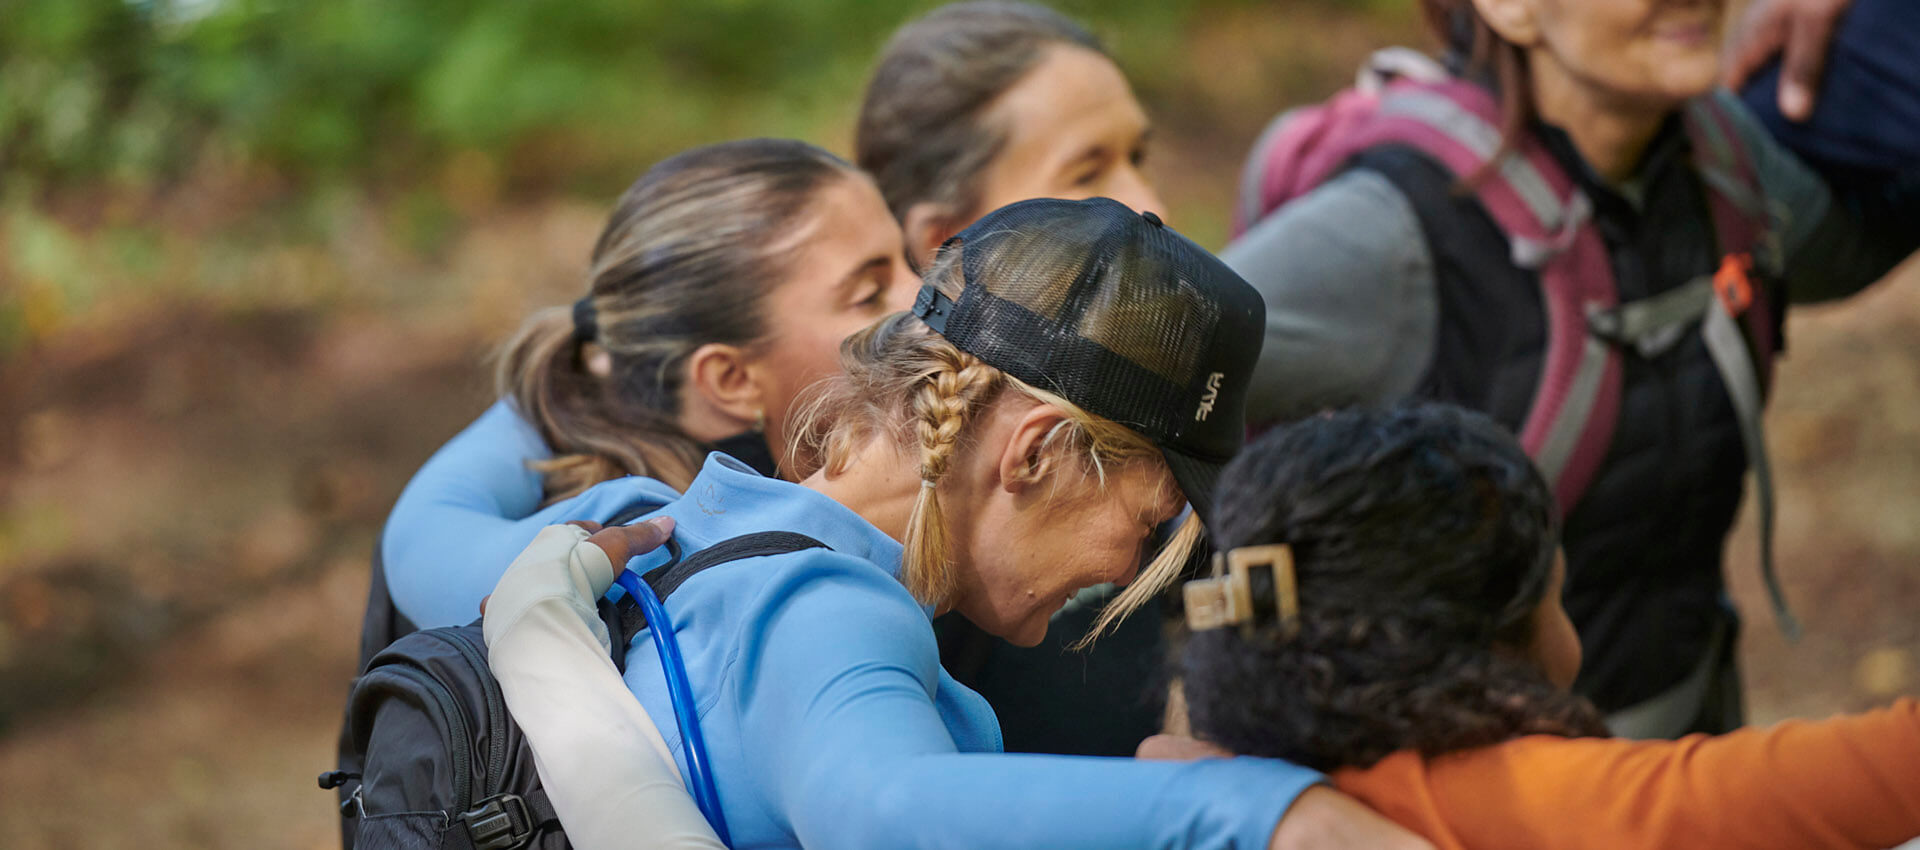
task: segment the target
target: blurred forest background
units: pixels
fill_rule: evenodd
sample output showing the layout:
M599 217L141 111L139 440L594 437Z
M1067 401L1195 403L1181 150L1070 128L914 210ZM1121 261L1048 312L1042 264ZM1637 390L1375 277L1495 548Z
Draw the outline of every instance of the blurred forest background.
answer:
M484 354L532 308L576 297L590 245L611 200L654 160L690 146L746 135L800 136L845 153L863 77L889 30L932 3L876 0L170 0L7 0L0 8L0 843L8 847L334 847L333 797L313 784L327 766L354 653L371 547L387 509L411 471L489 401ZM1920 277L1910 267L1850 302L1797 312L1770 419L1782 488L1782 570L1809 634L1790 646L1774 630L1758 592L1750 534L1735 534L1730 571L1748 621L1745 659L1756 721L1866 707L1917 689L1920 608ZM1159 127L1150 167L1177 225L1211 247L1223 244L1234 179L1247 145L1277 110L1331 94L1372 47L1424 43L1411 0L1078 0L1059 4L1107 37Z

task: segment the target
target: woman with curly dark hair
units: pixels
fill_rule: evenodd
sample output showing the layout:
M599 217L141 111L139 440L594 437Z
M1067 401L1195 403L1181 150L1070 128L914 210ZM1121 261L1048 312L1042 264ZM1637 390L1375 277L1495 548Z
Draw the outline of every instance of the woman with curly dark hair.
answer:
M1231 753L1281 758L1330 773L1337 786L1443 847L1885 848L1920 835L1920 705L1908 698L1881 712L1666 742L1611 739L1592 704L1565 691L1580 666L1580 645L1559 599L1563 574L1550 491L1515 440L1484 415L1431 405L1327 414L1277 429L1252 445L1223 472L1214 525L1231 570L1188 588L1196 630L1184 652L1184 679L1194 734ZM1161 737L1142 747L1142 755L1168 755L1195 747Z

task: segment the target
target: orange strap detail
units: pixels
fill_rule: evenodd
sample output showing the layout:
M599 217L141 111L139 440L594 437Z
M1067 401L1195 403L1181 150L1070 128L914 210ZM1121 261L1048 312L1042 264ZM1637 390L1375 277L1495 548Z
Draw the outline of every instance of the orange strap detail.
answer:
M1753 265L1751 253L1727 254L1713 278L1713 287L1731 316L1739 316L1753 303L1753 287L1749 274Z

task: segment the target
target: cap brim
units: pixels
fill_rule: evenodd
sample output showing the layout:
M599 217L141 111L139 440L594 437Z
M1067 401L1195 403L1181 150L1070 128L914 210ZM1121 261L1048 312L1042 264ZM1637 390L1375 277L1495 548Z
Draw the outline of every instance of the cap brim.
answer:
M1215 489L1225 463L1200 459L1163 447L1162 453L1184 496L1207 527L1212 528Z

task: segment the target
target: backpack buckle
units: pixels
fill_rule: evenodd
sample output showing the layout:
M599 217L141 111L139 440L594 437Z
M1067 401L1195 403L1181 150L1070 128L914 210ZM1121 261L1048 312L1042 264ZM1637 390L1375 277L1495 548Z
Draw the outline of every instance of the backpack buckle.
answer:
M512 850L524 846L534 832L532 819L525 801L515 794L502 794L488 799L459 816L460 822L467 828L474 850Z

